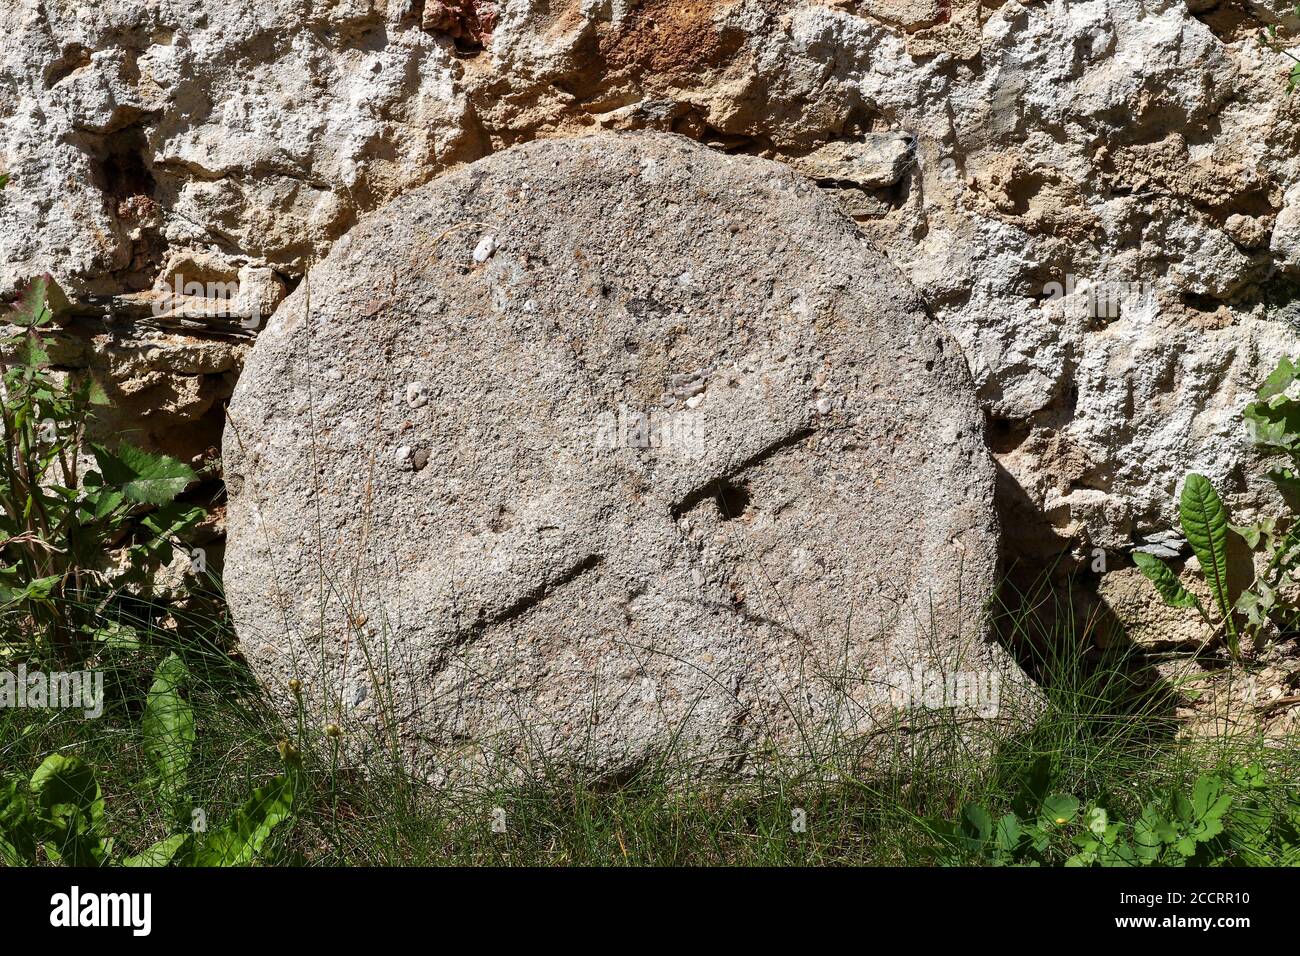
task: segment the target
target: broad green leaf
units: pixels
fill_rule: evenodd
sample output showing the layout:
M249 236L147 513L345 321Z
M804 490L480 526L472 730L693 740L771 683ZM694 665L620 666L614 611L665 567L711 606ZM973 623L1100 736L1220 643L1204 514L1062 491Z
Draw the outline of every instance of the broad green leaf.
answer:
M1276 368L1265 380L1259 389L1257 394L1260 401L1267 401L1278 395L1283 394L1300 375L1300 371L1292 359L1284 357Z
M163 544L169 545L178 538L190 531L207 515L203 508L178 502L172 502L147 515L141 520L141 524L155 535L147 550L151 551ZM169 560L170 546L167 550L168 556L163 560Z
M1223 792L1224 787L1222 779L1216 776L1203 775L1194 783L1192 798L1192 807L1198 818L1203 821L1220 819L1231 804L1231 795Z
M123 865L127 867L166 867L189 837L187 834L174 834L157 843L135 856L128 857L123 860Z
M989 814L983 807L973 804L967 804L962 811L962 827L963 835L971 845L971 849L976 849L986 843L992 835L993 827L993 822Z
M15 349L13 361L15 365L33 369L48 366L51 362L50 354L45 350L43 341L38 336L22 336L22 338Z
M1067 824L1073 821L1078 813L1079 805L1078 799L1070 795L1064 794L1055 794L1046 798L1043 803L1041 815L1045 823L1058 826Z
M1235 784L1248 789L1261 789L1267 785L1267 779L1262 765L1256 762L1245 767L1240 766L1232 768L1231 775Z
M1230 524L1230 529L1245 541L1248 547L1252 550L1257 549L1261 540L1264 536L1265 530L1261 525L1257 524L1244 526L1240 525Z
M62 574L45 577L26 581L22 587L16 588L0 585L0 604L18 604L26 602L46 603L50 601L52 595L63 580Z
M209 834L196 855L195 866L224 867L246 866L254 860L274 828L291 815L294 790L292 778L288 775L280 775L264 787L255 789L249 800L237 811L233 820L225 827Z
M45 277L36 277L29 281L12 307L13 314L8 318L13 324L29 328L41 324L47 313L46 300L48 296Z
M105 390L100 382L95 378L88 376L85 381L84 386L85 401L92 405L101 406L109 405L109 399Z
M35 861L36 848L39 842L38 821L32 810L28 793L21 786L16 778L0 784L0 860L4 865L13 867L29 865Z
M1300 401L1289 400L1285 395L1277 395L1267 401L1253 403L1244 410L1243 415L1247 421L1251 437L1256 444L1279 451L1292 453L1300 451Z
M155 671L153 683L148 693L141 726L145 751L161 774L163 796L170 801L183 789L195 739L195 724L192 708L181 692L189 676L187 668L176 654L172 652L161 662Z
M67 309L70 304L66 296L52 276L47 273L30 280L19 296L13 307L13 314L9 318L13 324L28 327L35 327L47 324L54 315Z
M93 770L78 757L54 754L44 760L30 778L29 789L39 796L41 805L47 807L67 805L90 811L102 812L102 800Z
M1289 498L1293 500L1300 500L1300 472L1289 468L1275 468L1268 471L1268 476L1278 487L1284 498Z
M1200 602L1182 585L1170 567L1153 555L1142 552L1133 552L1132 557L1136 566L1154 585L1158 593L1167 605L1179 608L1197 608Z
M110 648L117 650L139 650L142 646L140 634L135 628L116 622L109 622L96 627L89 628L89 633L92 640L99 642Z
M53 859L74 866L93 866L102 862L111 848L111 841L104 836L104 801L93 770L78 757L56 754L47 758L34 773L29 784L48 829L45 841L46 853Z
M1008 853L1014 851L1020 840L1021 829L1019 820L1014 813L1008 813L998 820L995 835L995 843L998 849Z
M1089 839L1080 852L1068 858L1064 865L1070 868L1091 867L1097 860L1097 852L1099 845L1096 840Z
M1012 809L1022 818L1029 819L1037 813L1049 791L1051 780L1051 758L1046 755L1040 755L1023 775L1019 792L1014 800Z
M1194 835L1196 841L1202 843L1207 842L1222 833L1224 829L1224 823L1222 819L1217 817L1208 819L1197 830Z
M1030 843L1034 850L1040 853L1044 852L1050 843L1051 839L1051 835L1047 828L1056 826L1050 822L1043 825L1031 826L1025 828L1025 833Z
M1260 592L1245 591L1239 596L1234 606L1236 611L1243 613L1251 626L1256 629L1264 627L1267 622L1274 603L1274 593L1265 582L1259 581L1256 585Z
M1273 812L1268 806L1247 806L1233 807L1226 818L1228 822L1227 828L1232 844L1236 848L1269 849L1270 833L1274 820Z
M91 519L95 521L101 521L113 513L126 499L124 493L116 489L105 487L101 487L88 492L85 499L84 504L89 510Z
M168 504L194 480L196 474L188 465L166 455L149 453L123 441L116 455L100 444L91 447L105 482L121 491L130 501L158 505Z
M1221 500L1208 479L1193 472L1186 477L1180 503L1180 516L1184 533L1199 561L1223 620L1231 644L1235 642L1236 633L1232 615L1232 603L1228 588L1228 514Z
M1106 836L1109 822L1106 810L1100 807L1092 807L1086 812L1084 820L1087 827L1099 839Z
M1163 846L1174 842L1177 838L1177 832L1155 805L1151 804L1145 807L1140 817L1134 824L1134 846L1138 858L1148 863L1154 862L1159 856Z
M1124 841L1112 840L1111 844L1106 846L1103 852L1101 861L1103 866L1110 867L1131 867L1140 866L1142 862L1134 848Z

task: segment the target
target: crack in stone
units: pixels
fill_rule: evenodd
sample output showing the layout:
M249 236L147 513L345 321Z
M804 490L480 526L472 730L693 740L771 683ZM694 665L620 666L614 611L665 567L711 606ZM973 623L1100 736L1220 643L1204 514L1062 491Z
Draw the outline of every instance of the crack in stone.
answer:
M769 444L741 463L723 474L711 478L685 495L671 510L671 514L674 519L680 519L702 501L719 494L730 480L770 458L782 450L800 444L816 432L817 428L809 426L797 430Z
M518 598L505 608L489 617L480 618L464 629L459 630L452 642L429 666L430 677L435 676L446 668L452 656L463 647L478 640L491 629L524 616L560 588L602 565L605 559L602 554L591 554L549 581L544 581Z

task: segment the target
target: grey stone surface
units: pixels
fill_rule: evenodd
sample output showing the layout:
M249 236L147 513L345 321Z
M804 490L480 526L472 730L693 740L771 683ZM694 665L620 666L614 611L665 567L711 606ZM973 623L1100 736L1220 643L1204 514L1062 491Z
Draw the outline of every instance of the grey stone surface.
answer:
M980 622L998 571L993 467L965 359L901 276L821 191L780 163L720 154L668 133L626 133L533 143L495 155L404 195L357 225L281 306L255 346L230 406L224 451L230 496L227 589L245 655L282 704L297 677L314 721L341 723L353 749L392 739L431 777L497 760L520 765L543 759L608 776L666 756L691 760L701 773L738 771L772 752L796 756L874 733L923 700L922 685L941 673L983 683L975 709L988 716L1020 688L1020 675Z

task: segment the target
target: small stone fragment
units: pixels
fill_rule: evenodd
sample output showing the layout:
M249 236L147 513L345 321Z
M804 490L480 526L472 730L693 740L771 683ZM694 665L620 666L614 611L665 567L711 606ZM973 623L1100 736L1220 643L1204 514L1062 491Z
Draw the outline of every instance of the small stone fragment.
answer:
M474 262L480 264L484 263L493 255L497 248L496 238L490 234L482 238L474 249L473 256Z

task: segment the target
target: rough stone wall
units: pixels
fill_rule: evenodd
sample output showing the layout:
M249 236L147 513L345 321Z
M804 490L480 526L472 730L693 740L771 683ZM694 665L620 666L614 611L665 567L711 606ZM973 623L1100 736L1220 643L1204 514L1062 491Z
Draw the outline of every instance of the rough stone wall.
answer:
M521 141L601 128L666 128L719 147L787 161L837 193L963 346L990 421L990 441L1003 469L1001 498L1010 551L1034 557L1118 548L1168 523L1176 482L1191 467L1209 474L1238 508L1260 503L1238 411L1277 356L1299 350L1291 277L1300 273L1300 126L1283 86L1289 61L1257 42L1263 23L1290 29L1282 0L1092 0L1085 2L940 0L127 0L7 0L0 56L0 169L13 179L0 195L0 287L48 269L83 303L67 361L103 369L114 380L124 422L142 423L155 444L196 452L213 443L243 351L264 316L365 212L449 169ZM227 286L225 309L177 291L175 277Z

